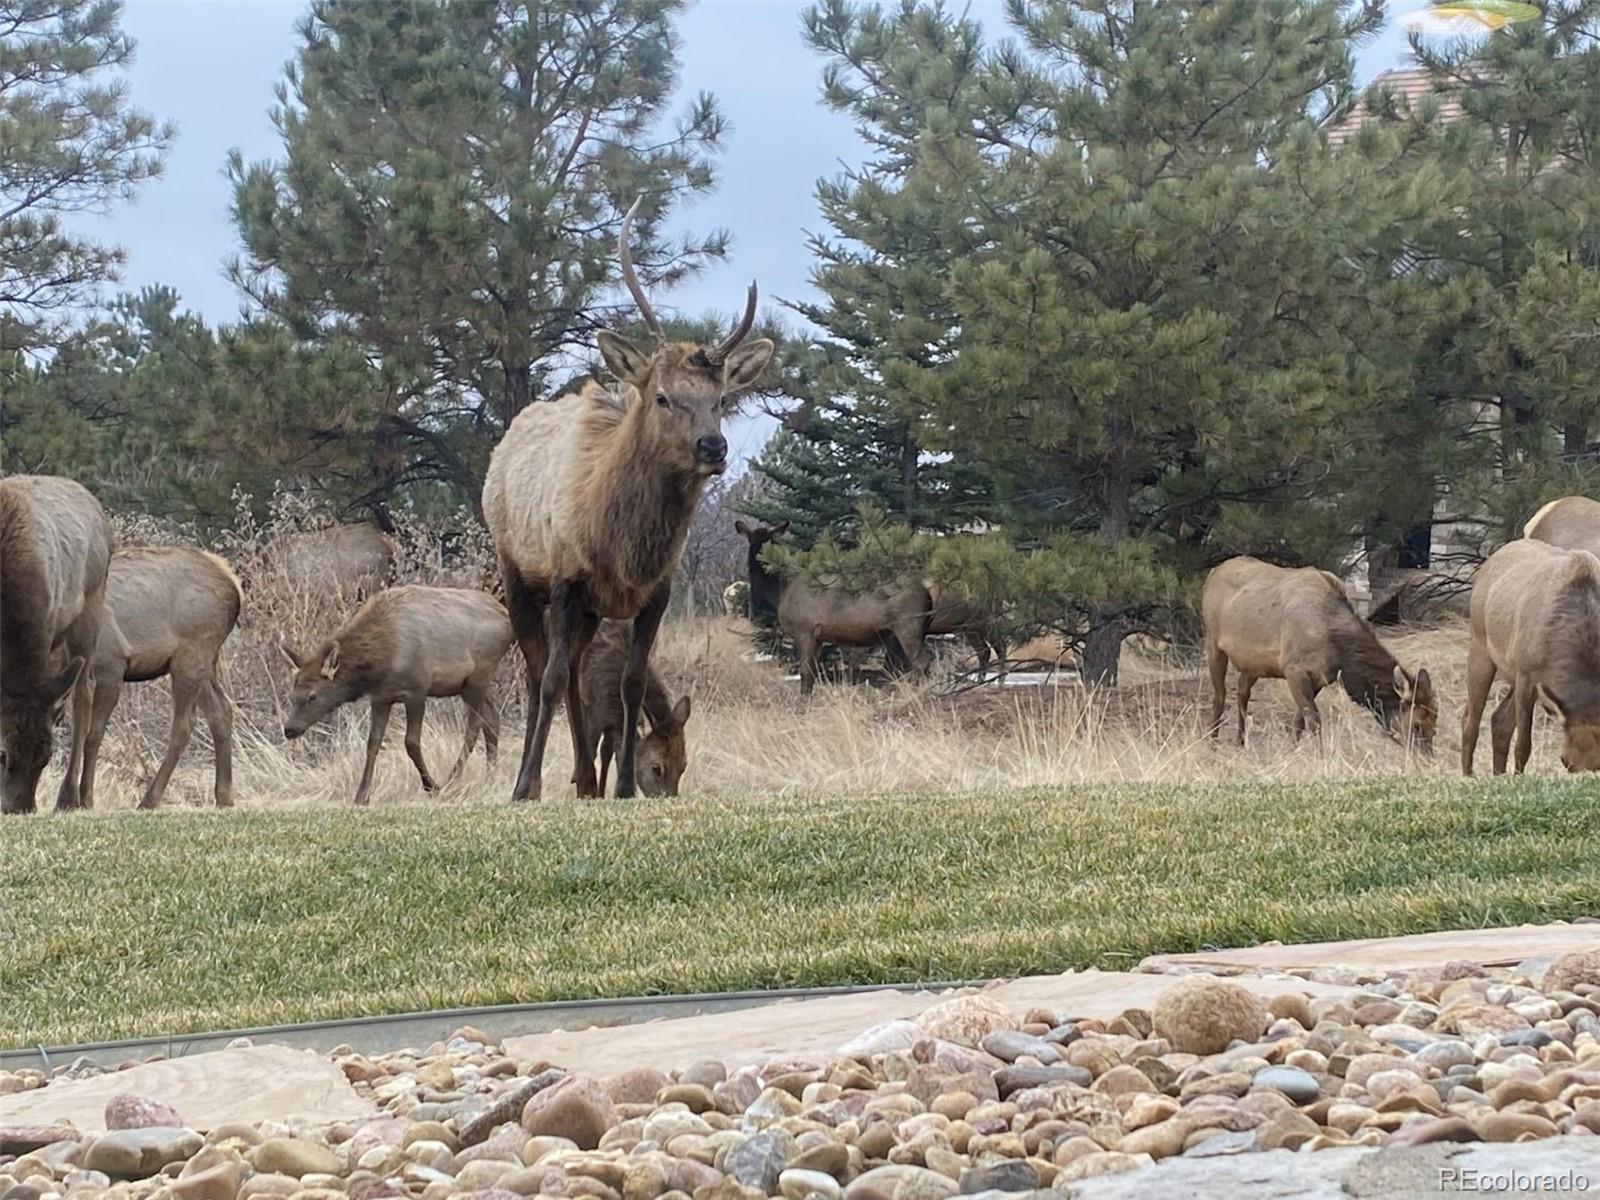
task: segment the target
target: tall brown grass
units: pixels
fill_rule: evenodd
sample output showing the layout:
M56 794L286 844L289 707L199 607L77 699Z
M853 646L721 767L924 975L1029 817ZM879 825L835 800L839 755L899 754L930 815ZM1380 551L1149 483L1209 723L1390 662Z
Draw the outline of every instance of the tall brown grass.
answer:
M655 660L671 691L694 696L684 792L724 795L787 793L957 792L1119 781L1238 783L1457 773L1466 648L1465 625L1379 633L1408 668L1429 667L1442 702L1436 758L1422 761L1382 734L1369 714L1332 687L1319 698L1325 721L1323 741L1294 742L1286 690L1279 681L1263 681L1254 691L1247 747L1233 746L1234 681L1220 741L1204 735L1210 691L1194 656L1129 645L1120 688L1091 695L1067 672L1042 685L977 688L946 695L948 675L881 688L832 685L803 700L792 675L754 651L745 621L718 616L681 619L664 626ZM291 674L277 647L280 640L307 647L330 634L358 603L355 596L305 592L290 586L273 547L278 534L318 524L315 513L282 497L265 524L242 519L217 548L233 562L244 583L246 608L224 651L225 676L236 707L235 792L241 807L348 803L355 789L368 719L365 704L350 705L294 744L282 738L281 716ZM159 762L171 709L165 681L126 688L102 755L99 796L103 809L130 808ZM420 525L399 529L399 581L478 587L493 579L490 546L466 519L448 554L436 533ZM522 740L521 658L514 647L501 667L496 694L505 724L502 757L491 772L478 751L464 775L440 800L501 800L510 793ZM167 804L204 806L210 799L211 746L199 727L168 793ZM396 732L380 757L372 801L379 805L425 799ZM459 700L431 703L424 750L440 774L453 762L463 728ZM569 740L558 732L546 761L546 795L568 794L571 768ZM1559 772L1555 731L1540 717L1531 770ZM181 532L130 522L121 529L123 543L181 540ZM1486 728L1477 770L1489 771Z

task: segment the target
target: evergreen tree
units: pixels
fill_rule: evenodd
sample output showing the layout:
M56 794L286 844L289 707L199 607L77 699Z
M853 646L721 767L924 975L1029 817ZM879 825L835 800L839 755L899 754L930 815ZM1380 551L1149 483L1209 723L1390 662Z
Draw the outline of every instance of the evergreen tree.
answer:
M131 107L116 73L132 59L134 44L119 28L121 5L114 0L5 0L0 5L0 259L0 352L54 344L101 283L116 278L124 256L120 248L100 244L65 229L63 218L77 212L106 212L115 201L131 197L142 182L159 174L174 129Z
M923 328L890 346L881 370L899 404L921 412L923 445L982 465L1011 551L947 550L952 577L1009 578L995 591L1015 609L1038 608L1084 646L1085 678L1113 683L1122 636L1158 617L1203 566L1237 551L1324 562L1351 533L1332 480L1352 454L1349 424L1361 405L1383 404L1397 379L1362 362L1356 337L1376 319L1350 303L1368 244L1405 216L1368 163L1331 156L1317 128L1353 103L1351 46L1378 27L1380 10L1323 0L1281 6L1012 0L1007 13L1023 41L980 56L970 32L939 5L902 4L894 13L834 0L812 11L811 26L830 29L830 88L873 133L882 173L852 184L861 210L941 248L926 255L944 337ZM847 234L865 243L861 220ZM1416 188L1412 207L1432 198Z
M350 336L381 364L390 383L375 425L400 464L384 478L391 490L416 477L446 479L461 498L475 505L487 452L516 412L569 379L575 350L590 345L595 329L634 315L611 291L619 217L637 195L645 198L634 227L635 253L646 283L670 283L724 251L722 232L668 246L657 237L661 220L682 195L707 191L724 124L711 97L700 95L673 129L659 130L676 80L674 20L682 0L463 0L453 4L376 5L354 0L317 0L300 28L301 48L282 85L275 115L286 153L281 163L231 164L235 217L246 253L230 267L238 284L300 337Z

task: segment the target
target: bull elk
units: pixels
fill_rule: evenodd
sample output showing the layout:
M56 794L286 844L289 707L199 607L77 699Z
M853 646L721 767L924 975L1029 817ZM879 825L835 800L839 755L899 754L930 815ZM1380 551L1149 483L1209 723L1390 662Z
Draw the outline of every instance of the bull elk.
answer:
M1531 726L1535 708L1544 707L1560 717L1565 732L1561 760L1569 771L1600 770L1600 558L1583 549L1565 550L1525 537L1504 545L1486 560L1474 579L1470 607L1467 701L1463 716L1461 760L1463 773L1470 776L1484 708L1496 675L1503 675L1513 688L1490 722L1494 772L1503 774L1515 731L1515 771L1522 774L1531 752Z
M406 719L405 748L427 791L437 790L423 756L421 736L428 698L460 696L467 710L465 740L449 779L461 773L481 730L491 765L498 747L499 717L492 700L491 685L496 668L513 640L505 610L492 596L473 590L412 585L381 592L371 598L330 638L311 650L298 650L284 642L280 648L295 669L284 733L292 741L341 705L366 697L370 704L371 716L364 768L354 802L366 805L379 752L393 705L404 704Z
M734 529L749 542L748 556L750 613L774 619L780 630L795 643L803 695L812 693L817 676L818 651L823 643L847 647L885 646L886 659L912 669L922 669L928 662L925 641L932 605L928 590L921 586L889 586L858 592L797 577L783 578L772 573L760 559L765 546L788 530L787 521L774 527L750 526L740 519Z
M729 336L715 346L669 343L634 272L628 240L637 200L621 222L618 251L622 277L655 344L648 354L611 330L596 335L602 358L619 385L614 391L594 381L551 402L530 404L515 418L492 455L482 503L502 571L509 615L526 664L529 719L513 801L538 798L547 737L557 705L566 701L580 797L598 794L579 688L583 658L601 618L633 620L628 661L622 677L623 718L615 795L630 798L636 790L637 730L648 662L694 510L707 479L727 469L727 442L720 429L733 397L755 384L774 353L770 339L746 340L756 316L757 290L752 282L743 315Z
M220 671L221 648L237 624L243 597L237 577L221 558L200 549L185 547L138 547L116 551L111 562L95 661L95 687L83 776L84 805L90 806L99 749L124 685L172 676L172 722L166 752L138 807L146 810L157 807L190 737L197 705L201 707L213 740L215 763L214 795L217 807L232 806L232 705L223 687Z
M58 793L57 808L64 811L85 805L93 794L82 780L94 685L94 660L114 539L107 517L96 498L78 483L61 477L20 475L0 480L0 812L34 812L38 781L51 756L53 722L62 702L71 692L72 738L68 765Z
M1243 555L1219 564L1206 578L1202 598L1206 656L1213 693L1210 733L1215 738L1221 726L1226 696L1226 677L1230 664L1239 672L1237 745L1244 745L1246 717L1253 685L1260 678L1284 678L1296 705L1295 731L1297 740L1306 728L1320 735L1321 719L1315 696L1337 679L1352 699L1370 709L1382 728L1393 736L1406 736L1414 748L1431 756L1438 711L1429 674L1424 668L1413 675L1402 668L1351 605L1337 576L1314 568L1283 568Z

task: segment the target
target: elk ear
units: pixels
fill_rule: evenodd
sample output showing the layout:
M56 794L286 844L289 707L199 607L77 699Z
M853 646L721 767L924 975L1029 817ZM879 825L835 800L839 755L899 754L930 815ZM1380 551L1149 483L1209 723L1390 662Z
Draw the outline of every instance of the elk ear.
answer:
M671 716L674 728L682 729L689 719L691 710L691 701L689 695L685 694L672 708Z
M73 688L86 665L86 660L81 656L74 656L65 669L48 682L47 686L50 703L58 702Z
M771 534L774 539L782 536L789 530L790 522L786 520L771 528Z
M734 527L738 534L748 539L752 536L752 532L749 526L742 520L735 520Z
M279 646L280 651L286 660L298 671L303 665L303 657L286 641L280 641Z
M1536 693L1538 699L1564 720L1568 717L1567 709L1548 687L1542 683L1537 686Z
M321 665L321 673L324 678L330 679L334 677L338 669L340 648L338 641L333 641L329 646L323 657Z
M1408 696L1412 690L1413 682L1400 665L1396 664L1393 671L1393 683L1396 690L1402 697Z
M769 363L774 353L775 345L772 340L763 338L741 344L729 353L723 367L724 394L730 394L745 390L757 381Z
M651 357L641 351L626 339L608 330L600 330L597 335L597 342L607 369L617 378L623 382L637 387L643 383L650 370Z
M1433 690L1431 684L1431 678L1426 668L1421 668L1414 678L1415 700L1419 703L1431 703L1433 699Z

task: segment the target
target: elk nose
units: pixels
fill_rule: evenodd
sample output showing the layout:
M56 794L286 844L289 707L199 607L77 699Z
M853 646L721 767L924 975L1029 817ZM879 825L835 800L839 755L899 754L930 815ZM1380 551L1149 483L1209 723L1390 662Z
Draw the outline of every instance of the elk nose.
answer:
M708 464L719 464L726 460L728 445L726 438L719 434L698 437L695 446L697 461Z

